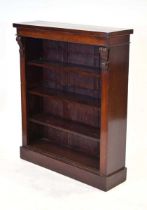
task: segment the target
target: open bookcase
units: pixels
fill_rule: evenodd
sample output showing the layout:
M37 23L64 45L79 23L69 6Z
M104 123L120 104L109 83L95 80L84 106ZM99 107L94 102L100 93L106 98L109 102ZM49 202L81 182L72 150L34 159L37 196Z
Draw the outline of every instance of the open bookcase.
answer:
M17 29L17 40L20 46L21 75L22 105L22 118L23 144L21 148L21 158L61 173L106 191L111 188L124 181L126 177L125 159L126 125L127 90L129 35L133 30L124 30L111 33L94 30L72 29L72 27L55 26L51 23L34 22L34 23L13 24ZM112 38L108 37L112 34Z
M99 167L98 163L99 157L100 122L100 84L99 75L100 77L99 61L94 54L97 50L94 46L77 44L65 42L30 38L26 39L27 63L27 74L26 74L28 106L28 116L29 130L28 135L29 141L29 145L33 149L59 158L69 162L72 164L97 172Z

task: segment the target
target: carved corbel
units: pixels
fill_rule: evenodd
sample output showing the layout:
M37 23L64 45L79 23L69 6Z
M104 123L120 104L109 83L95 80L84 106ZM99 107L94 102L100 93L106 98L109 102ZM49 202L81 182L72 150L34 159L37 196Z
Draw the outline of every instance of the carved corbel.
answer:
M101 47L99 48L100 62L100 67L102 71L108 71L109 59L109 49L105 47Z
M21 36L17 35L16 40L19 46L19 51L21 56L25 55L24 54L25 49L24 46L23 38Z

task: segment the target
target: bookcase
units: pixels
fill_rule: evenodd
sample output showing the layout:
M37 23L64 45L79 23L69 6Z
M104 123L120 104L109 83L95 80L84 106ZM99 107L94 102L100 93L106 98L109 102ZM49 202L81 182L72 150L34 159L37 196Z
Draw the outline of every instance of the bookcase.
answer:
M20 154L21 158L31 162L63 174L100 189L106 191L126 180L125 156L126 144L127 95L128 77L129 51L130 34L133 33L133 29L119 29L91 26L86 26L38 21L33 22L19 23L12 24L17 28L17 39L20 49L21 94L22 108L22 145L20 148Z

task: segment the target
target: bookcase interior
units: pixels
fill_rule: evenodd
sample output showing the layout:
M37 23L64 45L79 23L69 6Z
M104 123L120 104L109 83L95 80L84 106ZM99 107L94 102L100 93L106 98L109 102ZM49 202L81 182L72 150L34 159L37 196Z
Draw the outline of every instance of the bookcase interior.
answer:
M100 69L99 46L81 44L32 38L25 38L25 44L27 53L26 58L26 71L27 93L28 103L27 101L28 119L28 146L34 150L47 155L52 156L75 165L91 170L98 174L99 167L99 162L100 126L100 110L101 92Z

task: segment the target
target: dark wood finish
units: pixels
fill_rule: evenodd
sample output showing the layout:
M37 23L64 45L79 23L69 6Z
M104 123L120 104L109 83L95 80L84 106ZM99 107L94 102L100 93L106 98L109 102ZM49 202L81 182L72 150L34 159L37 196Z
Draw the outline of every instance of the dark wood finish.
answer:
M73 33L79 33L96 36L109 38L107 37L112 36L117 36L129 34L133 33L133 30L131 29L127 29L108 27L104 27L88 25L82 25L66 23L55 22L39 21L34 21L30 22L26 22L18 23L14 23L13 26L18 28L18 27L34 29L43 29L49 31L47 30L52 29L59 32L64 31L70 32Z
M52 143L62 147L72 149L69 151L82 152L82 154L86 154L87 156L96 157L98 161L99 159L99 153L97 152L99 149L99 141L95 139L95 140L87 138L85 138L85 136L80 134L76 132L70 132L70 130L61 129L60 127L45 125L40 124L40 122L35 123L30 121L29 124L29 146L30 144L34 144L37 142L36 139L40 140L43 139L47 141L45 142L52 142Z
M29 120L32 122L47 126L62 130L66 131L64 132L75 133L77 135L83 136L88 138L90 140L94 141L98 141L99 135L100 137L99 133L98 128L96 128L89 126L83 125L79 123L63 119L59 117L57 118L56 116L46 113L42 114L39 114L30 118Z
M110 70L108 74L109 80L108 84L110 88L106 90L107 92L108 101L107 106L107 118L108 122L107 133L107 144L111 146L107 147L105 157L106 155L106 163L107 167L105 167L105 174L110 174L119 169L124 167L125 165L125 157L126 135L126 129L127 123L126 125L127 113L127 101L128 73L129 51L129 46L124 46L116 47L111 49L110 52L110 58L111 62L109 65Z
M104 191L107 191L121 183L126 180L126 168L124 168L108 176L101 176L97 173L91 172L91 170L86 170L84 166L80 167L76 165L74 165L68 162L68 163L60 159L60 161L58 158L43 154L42 152L34 151L34 149L28 147L21 147L20 153L20 157L23 159L31 162L44 167L55 171L59 173L63 174L80 181L88 184L92 186L100 189Z
M106 27L99 27L95 26L91 27L76 25L72 25L57 23L48 22L34 21L35 22L27 23L13 24L13 26L18 28L18 34L21 36L29 37L40 38L44 37L46 39L62 41L67 41L71 42L95 45L99 45L103 46L110 45L111 43L112 46L118 44L127 43L128 45L128 42L126 41L129 34L133 33L132 29L129 30L112 28ZM113 37L114 37L117 36L117 38L113 43ZM120 39L121 36L123 36L123 39Z
M41 87L42 86L29 90L29 92L30 94L44 97L55 98L60 99L66 101L70 101L74 103L84 104L85 105L95 107L98 109L99 109L100 104L99 100L91 97L84 96L80 94L70 93L65 92L52 89L47 88L45 87Z
M107 163L107 159L106 161L107 156L106 149L107 151L108 140L107 136L108 126L108 120L107 111L109 104L108 98L109 82L108 65L109 64L108 61L109 60L108 58L109 52L107 48L106 47L104 51L103 48L100 48L100 54L102 61L102 65L101 66L103 70L102 72L101 83L102 84L101 89L101 124L101 128L100 145L100 171L101 175L106 175Z
M100 76L97 68L95 67L88 68L87 66L82 66L82 65L80 66L72 64L71 65L67 64L60 63L54 62L55 63L51 62L53 63L46 61L42 61L42 60L40 61L33 61L29 62L29 65L41 67L49 69L54 69L56 71L71 72L83 75L88 77L92 77L99 78Z
M22 142L23 146L27 145L28 143L28 134L27 117L27 101L26 90L27 86L26 81L26 71L25 66L26 62L25 62L26 60L25 41L23 37L19 36L18 37L17 35L16 40L19 46L20 58L20 70L21 74L20 72L21 78L21 95L22 111Z
M17 38L20 48L21 76L22 89L22 117L23 145L21 148L21 158L66 175L103 190L106 191L126 180L125 156L126 138L127 102L128 71L129 55L129 46L130 34L134 32L131 28L130 30L87 26L73 25L58 23L36 22L24 23L13 24L17 29Z
M90 156L80 152L75 151L71 149L62 146L56 145L58 144L53 143L53 141L47 141L40 139L42 140L36 140L35 143L33 143L27 146L29 149L45 155L62 161L63 162L65 162L77 167L84 168L97 174L99 173L99 168L97 163L98 159L95 157Z

